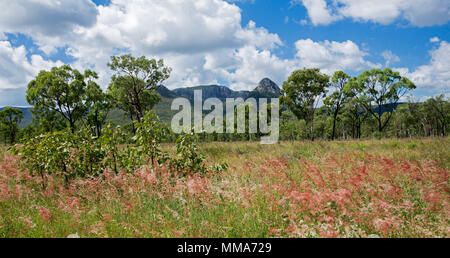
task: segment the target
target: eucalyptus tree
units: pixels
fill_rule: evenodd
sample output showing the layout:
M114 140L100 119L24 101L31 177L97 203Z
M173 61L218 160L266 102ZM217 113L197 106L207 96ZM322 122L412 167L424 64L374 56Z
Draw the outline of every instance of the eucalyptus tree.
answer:
M433 131L435 135L446 136L448 128L448 124L450 123L450 102L445 99L444 95L439 95L434 98L429 99L422 104L422 113L423 113L422 117L426 119L431 131Z
M86 96L87 84L85 79L91 77L94 73L87 69L84 74L68 65L64 65L60 67L54 67L49 71L41 71L35 79L28 84L27 94L26 98L29 104L34 105L33 112L44 115L56 113L62 116L68 123L73 134L74 133L77 121L81 120L89 109L86 103Z
M385 70L375 69L363 72L358 78L358 83L360 88L364 93L361 103L365 107L366 111L372 115L376 119L378 126L378 131L381 133L387 126L392 116L393 112L388 112L388 114L383 116L384 107L392 111L395 108L401 98L408 92L417 87L407 78L402 76L397 72L395 72L388 68L384 69Z
M30 109L33 117L31 126L33 126L36 134L42 133L46 133L64 130L67 126L67 121L60 113L50 110L38 110ZM26 136L32 136L31 134ZM28 131L31 132L31 130Z
M343 117L346 121L350 123L352 135L353 138L361 138L362 134L362 130L363 122L371 115L363 108L367 105L371 105L367 103L368 99L365 94L362 86L358 82L358 78L352 76L344 87L344 93L347 99L342 108L343 113Z
M409 105L410 104L401 104L403 105L399 105L395 111L393 111L392 125L389 127L393 130L391 135L397 137L397 138L406 137L410 137L412 129L410 128L412 124L410 120L414 120L410 112Z
M170 76L171 68L164 66L163 60L148 59L144 56L136 58L128 54L120 56L113 56L108 64L111 70L115 72L112 77L112 81L108 89L109 93L113 96L116 106L125 111L132 120L136 119L140 124L146 112L159 102L161 98L156 91L161 84Z
M101 136L102 128L106 121L108 114L112 107L112 99L111 95L104 93L100 87L95 81L98 77L97 73L90 71L85 71L85 78L87 79L86 98L86 105L89 109L89 112L86 117L87 124L96 136Z
M343 107L349 99L349 95L345 92L344 88L349 81L351 77L343 71L336 71L333 76L331 80L331 85L335 90L324 100L324 104L330 108L332 112L333 116L333 123L331 139L334 140L335 136L336 128L336 122L339 115Z
M326 89L329 85L329 76L321 73L319 68L314 68L308 69L307 68L295 71L289 76L288 80L284 82L281 91L280 102L288 107L298 119L305 119L310 127L310 134L311 140L314 140L314 119L315 111L321 98L325 97Z
M5 138L5 142L7 138L8 139L9 139L10 144L14 144L16 139L16 136L19 131L19 127L20 123L24 116L21 110L16 108L8 107L7 107L0 111L0 129Z

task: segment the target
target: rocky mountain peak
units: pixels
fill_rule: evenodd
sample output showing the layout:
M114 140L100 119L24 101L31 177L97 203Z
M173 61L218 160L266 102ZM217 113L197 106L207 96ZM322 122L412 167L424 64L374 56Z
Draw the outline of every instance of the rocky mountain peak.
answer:
M280 89L277 84L268 78L264 78L264 79L260 81L256 89L254 90L257 91L259 93L267 93L275 95L280 95Z

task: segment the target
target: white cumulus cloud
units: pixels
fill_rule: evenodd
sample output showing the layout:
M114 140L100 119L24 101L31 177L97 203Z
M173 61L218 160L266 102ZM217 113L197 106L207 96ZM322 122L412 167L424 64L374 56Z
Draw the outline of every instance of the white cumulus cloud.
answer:
M95 67L101 71L108 71L106 65L111 55L119 54L123 52L130 52L135 55L145 55L150 57L163 58L168 66L173 67L173 73L167 83L170 88L188 86L198 83L206 84L218 82L213 70L204 69L206 63L213 55L232 56L242 48L249 46L253 46L259 49L269 50L283 45L277 34L273 34L251 21L245 27L241 27L241 10L237 6L221 0L181 0L151 1L134 0L130 1L118 0L113 0L109 6L98 6L97 23L91 27L79 28L72 36L73 42L70 46L68 53L76 58L81 66ZM105 84L110 74L103 73ZM252 84L245 87L254 87L257 82Z
M349 18L356 21L380 23L386 25L398 20L405 20L411 25L420 27L446 24L450 19L450 1L446 0L379 0L375 1L371 0L292 0L293 3L300 3L304 5L307 10L309 18L314 25L327 25L331 23L345 18Z
M430 37L430 42L433 43L439 42L441 40L437 37L432 37L431 39Z
M306 7L307 11L312 23L315 25L327 25L341 18L340 17L340 16L332 13L331 7L327 5L327 1L325 0L302 0L303 5ZM299 0L294 1L299 3Z
M415 83L419 90L430 93L438 92L449 95L450 91L450 42L442 41L439 46L439 47L430 51L431 60L429 64L424 65L417 67L414 71L410 71L406 68L397 68L396 70L413 81Z
M74 30L80 27L89 27L95 25L97 14L97 8L93 2L89 0L16 0L12 1L8 0L0 0L0 32L19 33L27 34L37 41L44 45L41 50L50 53L55 50L54 45L64 45L63 36L70 34Z
M29 80L36 76L40 70L50 69L52 67L56 65L62 65L62 62L53 62L45 60L39 55L32 55L28 61L27 52L24 46L14 47L7 41L0 41L0 89L10 88L8 89L26 87Z
M297 51L296 55L299 59L298 62L301 67L316 67L321 69L325 72L330 74L338 70L348 70L359 71L363 69L374 68L380 67L381 66L370 62L364 59L368 54L360 49L358 45L349 40L341 42L331 41L316 42L310 39L302 39L295 43Z
M39 55L31 55L29 59L27 57L27 52L24 46L14 47L7 41L0 41L0 105L25 104L24 93L29 82L38 74L40 70L44 70L49 69L54 66L58 66L64 64L61 62L54 62L45 60Z
M77 1L49 1L27 0L11 4L6 1L0 0L2 7L8 5L8 13L19 13L15 20L3 23L0 28L0 32L22 33L31 37L41 50L49 54L59 47L67 47L66 53L76 59L74 66L79 69L91 68L99 72L102 86L107 87L111 73L106 65L112 55L130 53L136 56L144 55L153 58L163 58L166 64L174 69L167 83L170 88L217 82L217 69L207 69L207 63L214 57L219 60L222 56L232 57L235 66L241 52L248 47L254 48L261 55L283 44L277 34L271 33L266 29L258 26L252 20L245 26L241 26L241 9L234 4L221 0L112 0L110 4L105 6L95 6L89 0ZM258 81L255 79L247 85L241 85L245 88L255 87ZM222 81L233 83L232 79L219 77ZM46 16L40 15L47 13L53 15L52 21ZM33 28L25 27L30 23ZM72 16L77 12L80 16ZM272 76L270 72L264 76Z
M400 58L389 50L384 50L381 55L385 60L386 61L385 66L388 67L393 63L401 61L400 60Z

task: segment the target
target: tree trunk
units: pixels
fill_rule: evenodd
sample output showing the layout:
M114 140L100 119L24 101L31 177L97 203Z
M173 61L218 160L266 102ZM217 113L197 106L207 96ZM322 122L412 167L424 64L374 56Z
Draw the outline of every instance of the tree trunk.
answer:
M337 108L334 114L333 124L332 135L332 139L333 141L335 137L336 121L338 113L338 109Z
M378 120L377 118L378 124L378 131L381 133L383 129L382 126L381 116L380 115Z
M378 129L380 133L381 133L383 129L382 124L382 108L381 103L378 103L378 115L377 119L378 123Z
M10 141L11 145L14 144L15 140L15 135L14 131L11 131L11 137Z
M75 132L75 124L71 118L69 119L70 127L72 134L76 133Z
M132 128L133 135L136 135L136 129L134 123L133 115L131 113L130 116Z

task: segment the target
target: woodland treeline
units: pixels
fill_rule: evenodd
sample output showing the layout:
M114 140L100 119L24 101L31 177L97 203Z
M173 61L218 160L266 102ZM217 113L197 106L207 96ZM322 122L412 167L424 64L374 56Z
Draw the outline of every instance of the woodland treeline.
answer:
M314 68L310 69L305 68L293 72L282 85L280 100L282 106L280 112L280 140L346 139L396 137L426 137L435 136L446 137L449 131L450 111L450 100L442 94L422 102L410 97L416 87L409 79L390 69L375 69L362 72L359 76L352 77L342 71L337 71L331 77ZM116 126L108 119L108 113L115 109L121 109L128 120L134 121L120 128L132 143L136 132L136 125L140 125L145 115L162 99L157 90L170 75L171 69L164 65L164 61L142 57L136 58L130 55L112 56L108 66L113 72L110 83L104 92L97 82L98 76L95 71L89 70L81 72L68 65L53 68L48 71L42 71L28 84L26 100L32 106L33 122L21 129L20 125L23 115L20 109L8 107L0 111L0 141L7 144L12 144L44 134L66 130L73 133L82 130L88 131L94 137L100 137L105 126ZM197 134L198 139L202 141L236 141L259 140L260 134L215 134ZM178 136L172 133L169 125L160 124L163 135L161 141L175 142Z

